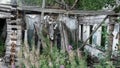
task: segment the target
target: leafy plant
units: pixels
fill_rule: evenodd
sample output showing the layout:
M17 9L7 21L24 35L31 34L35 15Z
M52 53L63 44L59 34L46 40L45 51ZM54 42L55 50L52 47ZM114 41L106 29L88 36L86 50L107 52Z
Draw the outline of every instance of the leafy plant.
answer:
M101 62L93 66L96 68L115 68L115 67L111 61L107 61L106 59L103 59L99 61Z

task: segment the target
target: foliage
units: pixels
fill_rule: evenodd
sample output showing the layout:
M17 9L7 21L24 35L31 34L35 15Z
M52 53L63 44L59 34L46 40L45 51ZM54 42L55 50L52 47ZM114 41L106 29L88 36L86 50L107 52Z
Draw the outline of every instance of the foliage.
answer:
M60 51L57 47L57 45L54 45L54 48L53 46L51 50L50 46L51 46L49 41L51 41L49 39L45 38L45 39L47 46L47 47L43 49L43 52L40 56L40 64L41 62L40 67L45 68L61 68L59 67L64 66L66 68L75 68L73 67L78 68L87 68L87 65L85 61L85 58L81 58L77 56L77 50L76 49L74 50L68 51L70 52L64 51L61 49Z
M107 45L108 43L108 34L109 36L107 29L107 27L104 23L102 27L104 28L102 28L102 32L103 38L101 38L105 41L101 43L103 44L102 45ZM104 47L105 46L103 46L103 47Z
M76 48L74 50L66 51L61 50L63 49L58 49L56 46L58 45L53 45L55 46L51 48L50 42L51 41L47 38L42 37L44 38L43 40L45 41L46 47L43 48L42 53L40 52L41 54L38 56L36 57L40 59L36 60L40 62L36 62L38 63L40 68L87 68L87 62L86 58L87 60L87 55L88 55L86 51L84 55L81 56L83 57L78 56L78 52ZM94 65L92 65L96 68L116 68L114 67L112 62L107 60L108 59L101 59L99 63ZM31 64L30 66L33 68L37 68L37 67L36 65L32 65L32 61L31 63L30 61L30 57L32 57L35 55L33 54L34 55L29 57L28 56L27 61L29 61L29 64ZM23 67L26 68L26 65ZM25 64L25 62L22 63ZM36 53L36 50L35 51Z
M42 4L42 0L22 0L22 3L26 4L24 5L36 6L41 6ZM46 3L49 7L49 5L53 5L54 4L54 0L46 0Z
M111 61L107 61L106 59L103 59L99 61L101 62L93 66L96 68L115 68L115 67Z
M115 0L78 0L78 2L77 2L75 7L76 9L85 10L99 10L103 8L104 7L106 7L110 5L113 6L115 6L116 2L115 4ZM26 5L36 5L41 6L42 2L42 0L23 0ZM52 6L50 5L55 6L56 5L55 2L56 4L55 0L46 0L46 5L48 6ZM75 3L75 0L64 0L66 4L70 7ZM61 3L60 1L62 0L59 1L59 0L58 1Z
M55 46L51 48L50 42L48 41L51 41L47 38L42 39L45 41L46 47L43 48L42 53L40 51L41 54L36 58L40 58L36 61L40 61L36 63L40 64L39 65L39 67L44 68L63 68L61 67L68 68L87 68L87 64L85 60L86 60L83 56L83 58L78 57L78 54L76 49L74 50L70 50L69 52L58 49L56 45L53 45ZM27 57L25 61L29 61L29 63L24 62L24 59L22 63L23 64L31 64L32 68L36 68L38 66L32 65L32 63L33 62L29 60L32 60L29 58L34 56L34 53L33 56L29 56L28 59ZM26 68L26 65L25 66L25 68ZM26 49L25 47L24 49ZM33 53L32 51L31 53ZM36 50L35 51L36 53Z
M115 0L80 0L78 4L78 8L82 10L99 10L103 8L104 7L106 7L110 5L113 6L115 5Z
M21 0L23 4L33 6L40 6L42 2L42 0Z

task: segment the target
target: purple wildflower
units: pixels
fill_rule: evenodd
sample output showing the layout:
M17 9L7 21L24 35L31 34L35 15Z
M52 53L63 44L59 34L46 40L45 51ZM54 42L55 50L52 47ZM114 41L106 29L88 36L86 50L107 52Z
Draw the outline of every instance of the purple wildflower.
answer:
M12 64L12 68L15 68L15 66L16 65Z
M65 68L64 65L60 65L60 68Z
M70 51L74 48L70 45L68 45L67 50Z

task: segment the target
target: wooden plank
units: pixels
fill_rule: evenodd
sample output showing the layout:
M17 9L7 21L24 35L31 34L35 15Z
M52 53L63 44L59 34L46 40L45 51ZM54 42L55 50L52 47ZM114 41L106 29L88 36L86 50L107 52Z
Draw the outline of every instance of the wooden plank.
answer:
M10 41L6 43L6 46L12 45L10 44L13 42L16 44L17 44L17 46L21 45L21 41L19 40L15 41L12 41L8 40Z
M82 35L81 37L82 32L81 29L81 25L79 25L79 40L82 40Z
M13 42L16 44L17 41L14 41L10 40L11 38L7 36L6 41L6 45L9 45Z
M8 18L15 17L9 13L4 12L0 12L0 18Z
M0 8L9 9L9 11L12 7L11 6L3 5L0 4Z
M60 29L61 41L61 49L65 51L65 47L66 49L65 44L64 34L63 31L64 27L62 23L63 22L60 22L59 29Z
M83 35L82 33L83 37L82 38L84 42L85 42L88 37L89 37L90 33L90 26L88 25L83 25L83 33L82 31ZM88 39L87 44L89 44L89 40Z
M19 25L7 25L7 30L12 30L12 28L14 28L18 30L20 29L21 31L21 26Z
M11 30L7 30L7 34L10 35L14 32L15 32L20 35L22 31L20 30L13 30L15 31Z
M2 12L5 12L10 13L11 11L11 10L3 8L0 8L1 13Z
M85 24L90 25L99 24L103 21L106 16L107 15L95 15L93 16L80 16L78 17L79 21L79 24ZM109 23L109 19L106 19L105 22L105 24L110 24L112 23Z
M101 30L102 32L102 27L101 27L93 34L92 39L92 45L93 47L100 46L101 46L101 33L102 35ZM99 25L95 24L92 29L93 30L97 28L95 27L99 27L97 26Z
M42 13L40 12L49 13L64 13L66 11L64 10L52 9L47 9L36 7L28 6L24 6L26 7L19 7L18 10L25 11L29 11L27 12L31 11L35 12L39 12Z
M7 46L6 49L6 51L10 51L12 47L11 46ZM15 49L16 47L16 51L17 53L20 49L20 46L16 46Z
M10 4L12 3L8 4L0 3L0 5L11 6L9 7L14 6L19 6L15 4Z
M116 25L115 23L114 30L112 33L113 35L113 43L112 50L114 51L118 51L119 39L118 35L119 33L119 29L120 27L118 23Z
M64 14L71 14L82 15L80 16L84 15L82 16L87 15L117 15L115 14L120 15L119 13L115 13L111 11L97 10L99 11L91 11L93 10L89 11L77 10L70 10L72 11L68 11Z
M16 23L17 24L21 24L22 19L21 21L21 19L16 19L18 20L9 20L8 19L7 24L11 24Z

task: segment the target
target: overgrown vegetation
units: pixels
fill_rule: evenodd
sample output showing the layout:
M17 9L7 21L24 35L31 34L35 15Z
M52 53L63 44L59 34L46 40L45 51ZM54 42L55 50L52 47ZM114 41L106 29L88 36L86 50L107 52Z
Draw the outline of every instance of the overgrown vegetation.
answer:
M50 7L55 6L56 6L56 4L65 6L64 5L66 4L66 6L67 4L70 9L71 5L72 7L74 3L75 5L74 9L75 7L75 9L84 10L99 10L103 8L104 7L113 6L111 7L115 6L116 3L115 0L77 0L79 1L76 0L62 0L64 1L60 0L46 0L46 6L52 6ZM42 0L23 0L23 2L27 5L36 5L41 6L42 2ZM75 1L78 3L75 4ZM57 1L57 2L56 3L56 1ZM65 4L64 4L64 3L65 3Z
M63 49L59 49L58 50L57 45L54 45L51 49L50 40L47 38L43 38L43 39L45 43L45 44L41 46L45 46L44 47L41 52L39 50L39 54L35 52L38 52L37 49L33 49L35 48L33 44L33 47L31 52L27 52L28 46L27 44L23 46L23 52L24 58L25 59L21 60L23 65L22 65L23 67L21 68L27 68L29 66L31 68L86 68L90 67L91 68L91 67L98 68L115 68L115 66L114 66L112 61L108 61L107 58L101 59L99 62L89 66L88 65L89 62L87 61L90 60L86 58L88 58L88 53L86 51L82 52L81 52L76 48L73 49L72 46L71 46L67 48L69 50L64 51ZM25 52L28 55L26 56L25 57ZM92 61L91 59L90 61Z

